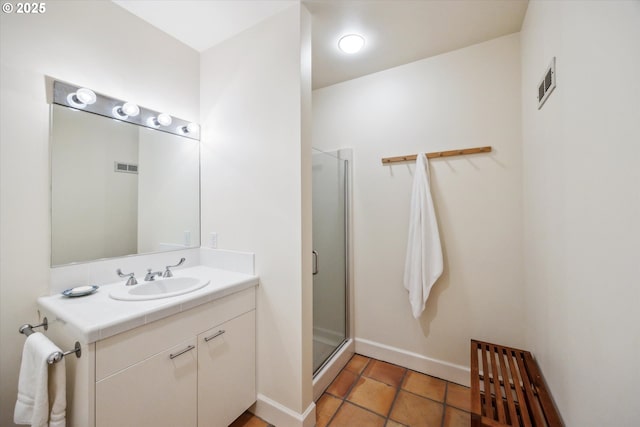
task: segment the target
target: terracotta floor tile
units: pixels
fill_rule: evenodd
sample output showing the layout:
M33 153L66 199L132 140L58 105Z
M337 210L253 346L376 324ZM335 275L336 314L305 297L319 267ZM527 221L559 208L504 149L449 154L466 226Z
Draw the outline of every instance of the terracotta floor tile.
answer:
M411 427L440 427L442 423L443 411L443 404L402 391L400 391L397 399L392 408L390 418L395 421L405 424Z
M440 380L440 379L409 370L403 383L402 388L418 395L442 402L444 401L446 385L446 381Z
M357 380L358 376L351 372L343 370L340 373L331 384L326 391L326 392L331 394L340 398L344 398L347 394L352 386L355 382Z
M352 372L357 375L360 375L371 359L357 354L353 354L355 355L352 357L344 368L344 369Z
M324 393L317 402L316 407L316 427L325 427L328 423L331 418L337 411L339 407L342 403L342 400L334 397L326 393Z
M372 360L364 371L363 375L377 380L398 388L400 385L407 369L396 365L377 360Z
M401 424L392 420L388 419L386 424L385 427L407 427L403 424Z
M396 388L370 378L360 377L360 378L348 396L347 400L350 401L386 417L388 414L396 394L397 390Z
M271 425L247 411L245 412L228 427L267 427Z
M338 412L328 427L384 427L385 419L371 412L346 402L339 408Z
M445 415L443 427L471 427L471 420L470 413L462 411L452 407L447 406L445 413Z
M470 388L461 386L453 383L448 383L447 386L446 401L447 405L455 406L457 408L467 411L471 410L471 402Z

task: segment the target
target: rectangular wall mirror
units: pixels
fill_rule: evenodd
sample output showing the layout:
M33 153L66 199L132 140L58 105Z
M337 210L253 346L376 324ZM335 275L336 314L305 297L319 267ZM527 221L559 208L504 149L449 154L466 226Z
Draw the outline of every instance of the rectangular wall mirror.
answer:
M200 246L200 145L198 140L60 105L52 104L51 119L51 213L52 237L51 266L57 266L72 263L137 254L174 250Z

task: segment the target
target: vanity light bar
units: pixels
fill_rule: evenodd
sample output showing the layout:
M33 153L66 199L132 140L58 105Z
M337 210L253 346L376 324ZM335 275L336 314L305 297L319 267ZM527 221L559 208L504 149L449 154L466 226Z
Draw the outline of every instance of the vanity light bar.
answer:
M61 81L53 80L53 103L60 105L89 112L122 121L200 141L200 128L197 124L180 119L163 112L154 111L137 105L133 103L113 98L94 92L89 89L76 86Z

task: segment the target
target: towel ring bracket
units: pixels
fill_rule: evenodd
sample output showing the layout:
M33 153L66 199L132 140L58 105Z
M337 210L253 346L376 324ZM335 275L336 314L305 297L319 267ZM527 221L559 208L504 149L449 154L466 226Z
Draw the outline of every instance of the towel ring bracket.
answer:
M56 363L60 361L66 356L73 353L75 354L77 358L81 357L82 352L80 343L76 341L73 349L65 352L59 351L54 352L49 355L47 359L47 364L52 364ZM26 335L27 337L34 333L33 328L43 327L45 331L48 330L48 321L47 317L44 317L42 323L35 325L28 324L24 324L19 327L19 333Z

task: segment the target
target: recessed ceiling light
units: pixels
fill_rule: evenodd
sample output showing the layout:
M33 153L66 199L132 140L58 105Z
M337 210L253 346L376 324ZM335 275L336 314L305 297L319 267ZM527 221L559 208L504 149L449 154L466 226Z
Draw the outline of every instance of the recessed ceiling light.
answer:
M365 41L364 37L360 35L356 34L349 34L340 38L338 45L340 50L346 53L352 54L358 52L364 47Z

